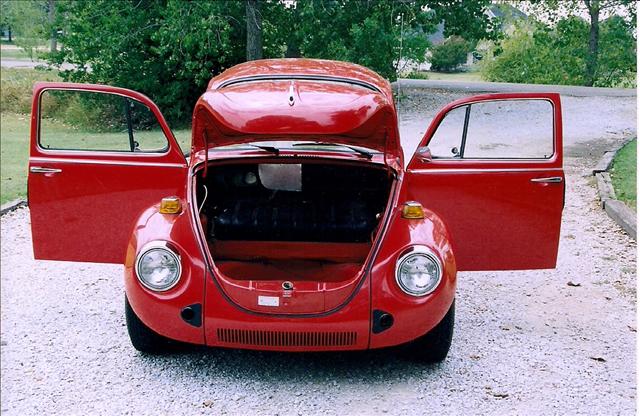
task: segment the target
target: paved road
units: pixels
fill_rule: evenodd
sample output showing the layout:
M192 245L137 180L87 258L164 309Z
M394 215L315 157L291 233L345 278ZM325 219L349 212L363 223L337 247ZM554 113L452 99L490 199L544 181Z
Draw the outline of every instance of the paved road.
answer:
M27 208L2 216L1 279L1 410L6 415L77 414L185 414L232 415L457 414L499 415L512 414L635 414L635 311L636 245L599 209L592 180L585 174L607 146L635 133L635 98L565 97L567 194L557 270L489 273L459 273L456 331L450 357L441 365L421 366L401 360L387 352L344 354L281 354L227 350L194 351L162 357L146 357L135 352L129 344L124 323L122 269L118 266L33 261ZM460 95L456 91L422 90L407 94L402 105L402 140L409 148L416 143L425 124L443 103Z
M38 66L45 66L46 64L45 62L37 61L26 60L16 59L8 59L2 58L0 61L0 66L7 68L34 68Z
M580 97L562 95L563 137L565 147L585 145L590 142L604 143L636 136L636 95L623 97L611 96L602 96ZM481 92L468 92L458 89L403 88L399 106L401 136L406 159L408 159L419 143L431 120L441 108L451 101ZM497 92L501 85L497 83L485 83L482 92ZM528 86L524 86L516 91L526 92ZM469 83L457 82L462 85L473 85L477 83Z
M462 91L467 93L490 92L556 92L566 96L589 97L603 96L612 97L635 97L637 94L636 89L599 88L576 86L529 84L505 83L470 82L466 81L427 80L407 79L401 79L394 83L394 89L439 89L453 91Z
M0 61L0 67L9 68L26 68L47 67L49 63L42 61L35 61L20 59L8 59L2 58ZM66 70L73 69L75 65L64 63L61 67L62 70Z

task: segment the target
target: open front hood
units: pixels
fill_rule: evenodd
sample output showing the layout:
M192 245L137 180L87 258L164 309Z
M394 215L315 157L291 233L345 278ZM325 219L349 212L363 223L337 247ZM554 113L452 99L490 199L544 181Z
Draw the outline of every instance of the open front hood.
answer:
M401 157L395 109L385 96L373 86L342 79L316 77L312 78L292 77L247 79L229 83L207 91L198 101L194 110L192 151L196 152L208 148L258 141L279 140L295 140L328 142L359 146L383 152L386 157Z

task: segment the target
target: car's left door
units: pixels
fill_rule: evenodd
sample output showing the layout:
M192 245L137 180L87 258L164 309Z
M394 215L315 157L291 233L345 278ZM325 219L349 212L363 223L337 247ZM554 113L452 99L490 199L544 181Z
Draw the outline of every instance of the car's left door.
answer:
M123 263L134 223L141 212L167 196L177 196L184 200L187 169L187 163L172 133L157 106L147 97L134 91L102 85L59 83L37 83L34 88L31 121L31 136L28 181L28 193L34 253L36 259L115 263Z

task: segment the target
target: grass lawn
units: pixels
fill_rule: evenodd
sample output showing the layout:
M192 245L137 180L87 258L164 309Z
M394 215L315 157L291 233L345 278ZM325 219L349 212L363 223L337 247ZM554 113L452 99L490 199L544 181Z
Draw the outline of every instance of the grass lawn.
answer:
M3 59L27 60L31 60L28 54L24 50L13 43L9 43L4 40L0 46L0 57ZM40 45L35 49L33 59L36 60L38 59L38 54L48 53L49 49L48 45Z
M0 50L0 56L2 59L29 60L30 60L29 56L28 55L24 50L20 49L7 49L3 48L1 49ZM34 60L38 57L34 56Z
M19 198L26 198L27 180L27 165L28 167L30 117L26 115L5 112L0 115L0 204ZM64 145L65 142L78 143L78 136L88 137L92 142L113 143L120 143L122 138L120 134L114 133L90 133L79 131L70 132L68 127L60 123L47 121L46 126L48 132L56 138L57 143ZM190 148L191 134L190 129L174 131L182 150L186 151ZM142 144L145 136L151 133L139 134L139 138Z
M637 209L637 139L634 139L619 151L614 161L610 172L615 190L616 197L635 209Z
M26 52L21 49L6 49L2 48L1 50L0 48L0 57L3 59L11 59L28 60L30 59Z
M26 197L26 181L28 154L29 132L29 116L25 115L2 113L0 119L0 203L4 203L13 199Z

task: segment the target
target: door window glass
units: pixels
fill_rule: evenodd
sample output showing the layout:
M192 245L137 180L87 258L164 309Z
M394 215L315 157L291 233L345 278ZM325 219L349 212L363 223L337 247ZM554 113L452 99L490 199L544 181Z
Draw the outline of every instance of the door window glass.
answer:
M136 152L161 152L167 150L168 142L153 112L145 105L133 99L114 94L97 92L69 90L46 90L41 94L39 141L40 146L45 149L107 151Z
M548 159L554 154L554 132L553 105L547 100L534 99L518 100L506 100L484 101L456 108L447 113L428 144L434 158L499 159Z
M471 105L466 139L462 158L510 158L543 159L550 158L553 154L553 107L549 101L543 100L505 100L481 102Z
M446 158L459 157L460 148L462 139L465 120L465 115L467 106L462 106L454 109L448 112L438 127L429 144L429 148L431 152L432 157L437 158Z

